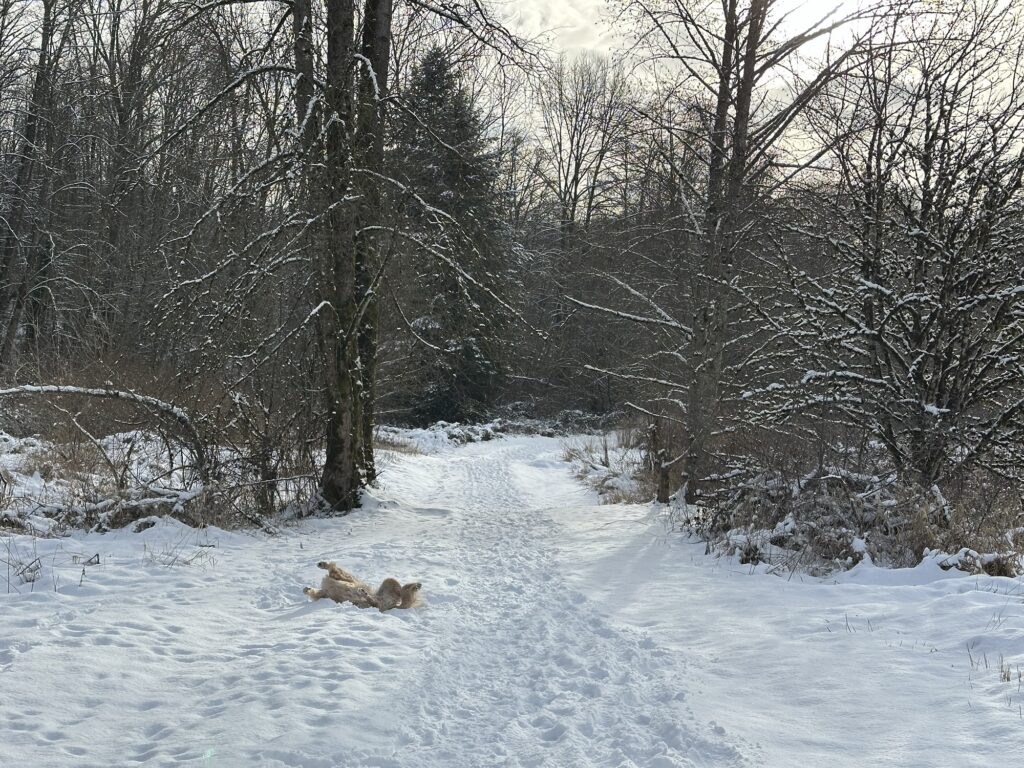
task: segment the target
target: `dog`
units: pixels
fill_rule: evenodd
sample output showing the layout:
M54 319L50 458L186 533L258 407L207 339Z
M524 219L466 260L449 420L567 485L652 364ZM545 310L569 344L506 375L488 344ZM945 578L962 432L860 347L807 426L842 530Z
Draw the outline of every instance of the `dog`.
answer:
M349 602L361 608L375 607L382 612L397 608L409 608L418 607L421 603L419 593L422 587L422 583L414 582L403 585L394 578L386 578L377 590L373 590L366 584L333 562L321 561L316 566L327 571L319 589L307 587L302 591L313 600L328 598L340 603Z

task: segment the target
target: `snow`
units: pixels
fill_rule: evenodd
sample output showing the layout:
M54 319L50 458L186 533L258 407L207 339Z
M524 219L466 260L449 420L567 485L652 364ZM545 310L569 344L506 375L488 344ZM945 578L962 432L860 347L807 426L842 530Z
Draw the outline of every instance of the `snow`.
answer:
M301 521L276 536L191 528L161 517L145 529L38 539L16 533L0 539L0 559L39 566L34 582L21 580L0 563L0 765L415 766L542 766L911 766L1016 764L1024 739L1019 672L1024 645L1021 580L969 575L941 568L936 557L903 572L875 568L868 560L832 580L767 575L762 568L704 555L704 545L674 532L663 507L604 505L573 478L556 438L511 435L467 444L431 439L431 452L389 456L381 487L363 510L344 518ZM370 582L389 576L423 582L424 608L383 614L304 598L301 588L318 582L320 559L333 559Z
M425 428L399 428L387 426L377 427L377 438L409 447L416 451L430 453L459 444L493 439L500 436L504 426L500 421L479 425L465 425L440 421Z
M933 559L911 569L882 570L865 561L831 580L764 575L764 566L743 566L735 559L708 559L703 544L682 540L646 507L595 508L586 524L567 511L555 515L571 533L564 546L577 584L598 584L600 573L609 576L594 598L614 623L644 630L655 645L683 667L697 720L714 720L736 740L743 755L757 765L910 766L1017 764L1024 739L1020 670L1024 629L1022 580L970 575L941 569ZM1000 662L1008 664L1011 681L1000 680Z

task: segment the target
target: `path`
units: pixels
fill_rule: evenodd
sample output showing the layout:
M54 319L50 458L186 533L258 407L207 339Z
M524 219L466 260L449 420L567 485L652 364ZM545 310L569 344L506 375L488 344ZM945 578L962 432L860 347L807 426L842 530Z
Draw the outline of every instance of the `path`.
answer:
M612 621L566 574L563 531L547 510L592 503L557 460L556 441L517 437L403 460L386 471L382 507L339 519L304 523L274 538L216 532L205 535L167 522L141 534L119 533L12 545L33 548L46 567L33 592L4 596L0 648L0 766L33 765L401 766L410 768L506 766L638 766L745 766L744 745L692 713L686 655L668 653L643 632ZM300 589L320 576L312 564L327 557L370 579L391 575L422 580L427 606L420 610L381 614L326 602L304 603ZM90 569L78 564L98 550L102 565Z

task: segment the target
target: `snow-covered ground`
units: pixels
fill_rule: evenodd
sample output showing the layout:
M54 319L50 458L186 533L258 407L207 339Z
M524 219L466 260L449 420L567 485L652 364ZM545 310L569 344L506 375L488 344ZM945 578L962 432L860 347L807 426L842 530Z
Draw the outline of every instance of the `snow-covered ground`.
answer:
M273 537L187 528L166 520L138 534L125 531L50 539L0 538L0 560L38 564L36 581L27 582L0 567L0 766L180 765L357 767L598 766L1011 766L1024 754L1024 698L1018 665L1024 666L1024 592L1021 581L944 572L932 563L909 571L884 571L863 565L833 581L771 575L704 554L704 546L671 533L650 507L604 505L574 481L553 438L513 436L415 455L397 454L387 464L377 502L346 518L301 522ZM423 581L424 608L383 614L304 598L301 588L320 581L316 561L332 558L370 582L388 576Z

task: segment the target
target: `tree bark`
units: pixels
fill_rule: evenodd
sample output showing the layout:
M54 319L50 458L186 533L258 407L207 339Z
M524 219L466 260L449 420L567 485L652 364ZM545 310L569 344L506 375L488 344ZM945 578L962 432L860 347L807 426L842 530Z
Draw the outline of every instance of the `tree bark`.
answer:
M314 99L315 91L315 78L313 44L313 32L310 0L293 0L292 16L293 26L295 68L297 76L294 96L295 100L297 127L300 145L307 154L312 150L313 143L319 131L319 121Z
M703 288L696 292L691 353L692 372L688 390L687 451L683 469L688 503L696 500L699 481L706 465L708 444L719 421L725 348L730 334L726 295L723 285L731 273L734 247L742 227L747 197L745 187L749 182L749 137L754 86L757 79L757 56L762 43L769 2L765 0L751 0L745 20L741 19L737 0L729 0L724 5L726 12L710 158L708 200L705 215ZM740 37L745 27L745 38Z
M358 330L358 350L361 363L361 450L359 462L366 484L376 479L373 443L376 389L379 305L373 281L381 260L382 231L376 228L383 222L379 175L384 172L384 133L389 75L393 0L365 0L359 91L360 100L356 150L356 160L367 172L362 185L359 224L356 234L357 292L360 303L365 303Z
M325 97L326 137L324 203L328 208L324 248L319 250L323 284L330 286L329 298L333 311L321 313L321 343L327 357L327 385L328 427L325 465L321 483L321 493L326 503L336 510L349 511L358 504L362 478L359 468L361 454L361 368L357 340L356 304L355 207L349 199L352 191L353 66L354 60L354 0L326 0L327 62Z

